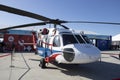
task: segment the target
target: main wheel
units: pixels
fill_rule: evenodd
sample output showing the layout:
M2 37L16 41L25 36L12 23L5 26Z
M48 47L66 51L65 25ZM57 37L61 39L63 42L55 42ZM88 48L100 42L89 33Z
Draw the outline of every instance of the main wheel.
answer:
M44 58L43 58L39 60L41 61L40 62L39 66L42 68L46 68L46 63Z
M36 51L35 49L35 55L39 54L38 53L37 49Z
M120 58L120 53L119 55L119 60Z

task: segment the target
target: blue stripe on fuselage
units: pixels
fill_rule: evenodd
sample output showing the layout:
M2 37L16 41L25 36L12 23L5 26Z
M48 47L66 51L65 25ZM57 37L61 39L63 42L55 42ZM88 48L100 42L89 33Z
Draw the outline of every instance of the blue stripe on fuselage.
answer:
M62 52L57 50L52 50L48 48L41 47L37 47L37 51L40 56L44 57L48 57L53 54L57 52Z

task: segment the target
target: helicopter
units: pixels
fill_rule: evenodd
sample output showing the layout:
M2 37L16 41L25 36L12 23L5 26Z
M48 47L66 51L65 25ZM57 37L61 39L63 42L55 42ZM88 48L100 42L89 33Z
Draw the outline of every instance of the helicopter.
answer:
M0 10L6 12L15 14L32 18L39 20L43 21L42 22L26 24L14 26L12 26L5 28L0 29L0 32L4 32L4 31L16 28L20 28L34 26L40 26L48 24L52 24L54 25L53 28L46 28L40 29L40 31L38 33L38 40L36 46L36 53L43 57L40 60L40 64L38 65L42 68L46 68L46 63L50 63L55 61L55 62L67 64L82 64L91 63L99 60L101 56L100 51L99 49L92 44L91 43L88 38L84 35L80 33L76 33L75 31L64 25L62 24L69 23L84 23L101 24L107 24L116 25L120 25L120 23L104 22L100 22L82 21L68 21L56 19L52 19L42 16L41 15L30 12L15 8L0 4ZM56 27L59 25L61 28Z

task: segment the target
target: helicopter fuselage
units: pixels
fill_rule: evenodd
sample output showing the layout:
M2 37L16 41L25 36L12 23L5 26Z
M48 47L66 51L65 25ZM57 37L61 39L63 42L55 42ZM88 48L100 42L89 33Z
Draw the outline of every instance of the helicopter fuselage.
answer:
M74 31L66 29L50 29L48 35L41 35L41 39L38 40L38 45L37 50L38 54L44 58L45 58L46 62L57 61L58 63L75 64L80 64L89 63L97 61L100 57L100 50L92 44L90 43L89 39L85 36L78 33L75 33Z

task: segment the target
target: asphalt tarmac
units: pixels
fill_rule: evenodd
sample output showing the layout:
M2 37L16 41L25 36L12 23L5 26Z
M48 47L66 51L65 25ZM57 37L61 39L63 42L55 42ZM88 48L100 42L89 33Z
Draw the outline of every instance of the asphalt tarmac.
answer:
M120 79L120 60L118 56L119 55L115 55L120 53L120 51L105 51L101 53L107 53L114 54L114 55L102 54L101 56L101 60L98 61L93 63L87 64L72 65L62 64L53 63L48 64L46 69L42 69L38 66L40 61L40 56L36 55L33 53L14 53L13 57L11 59L11 55L6 54L4 53L0 53L0 80L111 80Z

